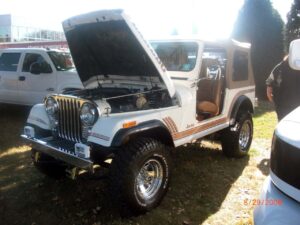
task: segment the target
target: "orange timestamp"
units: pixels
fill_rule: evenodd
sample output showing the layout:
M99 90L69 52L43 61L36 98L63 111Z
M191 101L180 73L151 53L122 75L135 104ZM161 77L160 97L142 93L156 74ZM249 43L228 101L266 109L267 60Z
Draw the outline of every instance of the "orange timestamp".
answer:
M253 206L265 205L280 206L284 203L283 202L281 199L244 199L244 205Z

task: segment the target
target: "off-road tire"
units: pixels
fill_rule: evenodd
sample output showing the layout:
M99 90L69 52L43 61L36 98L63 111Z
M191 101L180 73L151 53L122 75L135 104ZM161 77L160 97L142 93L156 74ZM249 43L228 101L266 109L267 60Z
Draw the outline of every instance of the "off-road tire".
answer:
M47 176L55 179L59 179L65 177L66 175L66 171L65 173L66 168L63 164L52 157L42 153L40 153L39 161L36 162L34 159L35 156L34 156L37 151L38 150L32 149L31 152L32 161L36 169L40 172Z
M109 185L111 197L114 203L118 208L121 216L125 217L144 213L158 206L166 193L170 182L171 165L171 161L169 149L164 145L158 141L150 138L140 138L130 143L118 152L113 160L110 171L109 181L110 185ZM161 182L154 193L152 197L147 198L143 198L141 193L139 184L146 184L140 181L142 177L151 176L149 171L145 173L145 168L149 169L153 165L161 170L159 174L162 176ZM154 182L157 179L153 179Z
M252 141L253 133L253 123L251 114L248 112L243 111L243 112L238 113L236 120L236 123L232 126L226 129L222 132L221 137L222 148L223 152L226 156L231 157L239 158L247 155Z

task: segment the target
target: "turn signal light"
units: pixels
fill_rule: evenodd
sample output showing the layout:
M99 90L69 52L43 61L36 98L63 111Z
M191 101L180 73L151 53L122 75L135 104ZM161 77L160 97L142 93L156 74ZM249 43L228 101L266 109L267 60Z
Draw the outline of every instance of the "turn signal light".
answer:
M129 128L137 125L137 122L135 121L131 121L129 122L123 123L123 128Z

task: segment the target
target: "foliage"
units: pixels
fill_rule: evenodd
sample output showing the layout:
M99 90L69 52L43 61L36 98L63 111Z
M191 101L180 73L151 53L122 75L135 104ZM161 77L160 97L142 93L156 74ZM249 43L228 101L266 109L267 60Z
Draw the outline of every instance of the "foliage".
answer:
M232 35L233 38L239 41L251 43L251 54L253 69L256 85L256 93L259 98L265 98L265 81L276 64L280 62L283 56L283 28L284 24L277 10L274 9L270 1L271 0L245 0L244 4L239 13Z
M300 0L294 0L293 4L291 6L290 12L288 13L287 18L287 22L285 32L285 42L286 46L289 46L289 43L293 40L299 38L300 38Z

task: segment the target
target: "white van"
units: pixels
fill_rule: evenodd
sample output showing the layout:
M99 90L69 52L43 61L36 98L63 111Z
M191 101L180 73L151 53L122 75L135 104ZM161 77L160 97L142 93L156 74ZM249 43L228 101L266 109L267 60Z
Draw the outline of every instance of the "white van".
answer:
M33 105L42 102L45 96L52 93L62 93L70 90L83 88L82 84L75 69L71 56L68 52L39 48L25 48L19 49L16 48L12 49L5 49L0 51L0 103L4 103L26 105Z

